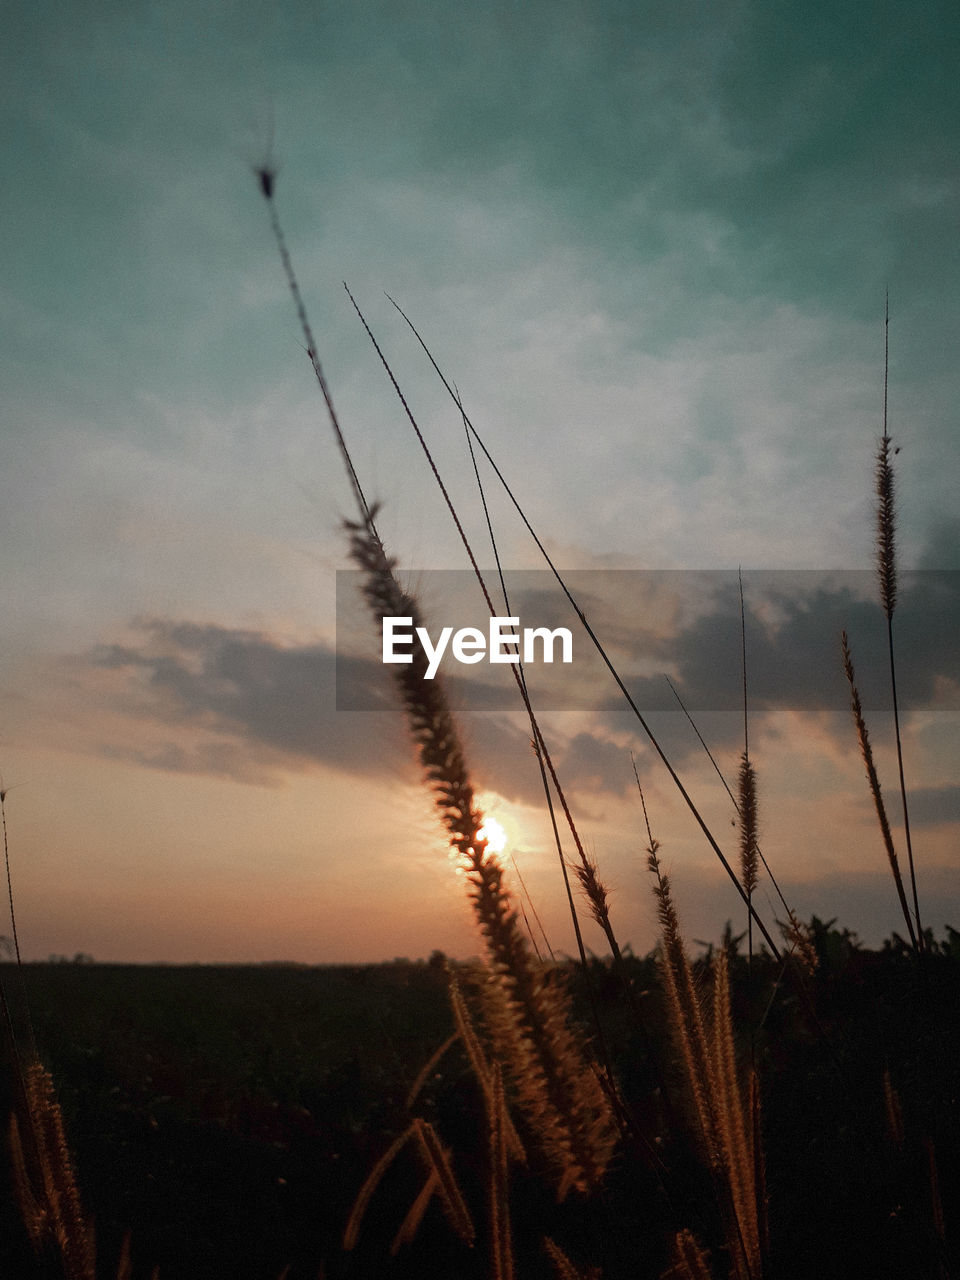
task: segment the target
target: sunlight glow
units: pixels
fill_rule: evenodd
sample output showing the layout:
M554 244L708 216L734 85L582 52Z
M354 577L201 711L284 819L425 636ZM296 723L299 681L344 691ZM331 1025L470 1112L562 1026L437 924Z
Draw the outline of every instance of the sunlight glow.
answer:
M503 852L507 843L507 834L503 826L496 818L487 817L478 833L480 837L486 840L488 851L496 855Z

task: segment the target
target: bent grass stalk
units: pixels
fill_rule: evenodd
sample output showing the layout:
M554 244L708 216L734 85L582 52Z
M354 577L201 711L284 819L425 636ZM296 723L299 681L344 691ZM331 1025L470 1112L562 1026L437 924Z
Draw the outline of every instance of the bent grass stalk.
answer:
M421 1190L410 1207L390 1246L391 1256L396 1256L404 1246L413 1242L428 1208L439 1187L439 1180L436 1173L431 1169Z
M570 1005L528 950L502 876L502 868L479 834L483 824L465 762L459 734L441 680L426 681L425 655L420 651L411 663L395 670L396 683L413 741L447 835L466 872L469 898L486 947L489 976L484 988L486 1018L496 1049L509 1070L520 1107L555 1178L561 1199L571 1188L583 1191L598 1187L619 1139L611 1103L593 1064L585 1057L570 1028ZM273 179L259 174L273 230L313 366L360 511L360 523L347 525L353 558L364 573L364 592L375 617L411 616L415 628L421 616L418 602L400 588L376 527L375 511L366 501L343 436L325 379L275 206Z
M510 1073L521 1107L557 1177L561 1194L572 1188L586 1190L599 1185L616 1143L616 1131L609 1103L590 1062L583 1058L569 1027L568 1004L527 949L499 863L479 834L482 824L458 731L441 679L425 681L426 657L421 651L393 673L408 725L442 822L465 870L470 901L486 946L489 974L483 989L488 1026ZM385 616L410 616L420 626L419 601L401 589L379 540L366 525L350 525L351 554L364 574L364 592L377 620Z
M283 268L307 345L307 352L324 400L330 423L355 496L362 523L357 529L363 529L369 535L370 547L382 563L388 563L374 520L374 515L362 489L334 407L333 399L321 366L314 337L289 253L276 207L275 196L275 170L268 165L264 165L256 173L262 195L268 203L270 215L270 226L283 263ZM424 450L456 525L492 614L495 612L484 581L456 512L424 439L393 374L352 295L344 284L346 291L390 378ZM563 799L563 792L550 758L549 752L541 734L522 680L520 686L521 695L531 720L535 749L542 767L546 763L559 796ZM585 950L581 935L566 865L557 835L559 858L568 900L584 973L588 972ZM605 1088L612 1099L617 1092L603 1039L603 1033L592 992L591 1005L593 1009L596 1036L604 1062ZM580 847L580 843L565 800L562 806L570 821L573 837ZM556 833L556 821L553 816L553 809L548 795L550 815Z
M343 1246L348 1252L356 1246L361 1225L372 1197L384 1175L408 1142L415 1143L426 1169L426 1182L414 1201L394 1239L395 1249L412 1239L432 1196L438 1194L445 1215L455 1231L466 1244L472 1245L476 1235L470 1215L451 1166L448 1151L442 1146L435 1131L428 1121L417 1116L378 1159L360 1188L344 1231Z
M593 914L611 945L615 956L621 955L610 921L605 892L587 858L565 794L530 699L525 679L518 664L510 664L519 694L530 723L534 750L538 760L580 959L587 987L599 1055L603 1069L603 1087L611 1102L621 1128L625 1131L630 1122L617 1090L591 979L579 920L556 824L553 802L545 776L548 772L578 853L581 865L577 870L588 897ZM495 607L465 530L427 443L393 372L367 321L348 287L344 284L345 291L393 387L436 481L479 585L491 617L496 615ZM469 422L459 399L458 404L465 425Z

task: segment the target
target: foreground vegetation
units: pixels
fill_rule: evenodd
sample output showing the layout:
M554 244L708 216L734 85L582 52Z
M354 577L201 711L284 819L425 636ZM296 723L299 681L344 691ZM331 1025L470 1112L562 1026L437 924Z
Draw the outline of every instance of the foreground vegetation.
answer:
M960 1138L958 1103L960 934L938 940L922 921L900 732L893 620L897 593L892 452L885 416L876 462L878 595L886 621L906 868L889 822L846 634L838 647L850 689L854 742L862 760L905 929L878 954L861 949L851 934L792 912L759 848L756 776L750 755L746 652L743 659L744 733L736 790L738 865L727 859L539 539L537 545L637 721L637 730L666 769L743 902L742 930L692 962L650 821L640 839L662 930L656 953L639 960L618 942L600 869L586 853L519 666L511 669L539 764L580 960L547 963L521 922L526 912L485 827L457 721L440 678L427 680L424 653L395 669L396 688L429 794L462 876L483 953L475 964L338 969L140 969L82 964L10 969L3 987L10 1117L7 1244L11 1271L76 1280L103 1278L455 1276L468 1280L721 1280L956 1276ZM274 172L257 174L307 347L358 507L346 531L375 625L388 615L425 623L418 600L400 585L340 428L274 204ZM584 911L603 929L610 962L587 957L579 924ZM433 469L492 616L498 611L437 469ZM782 919L765 922L753 901L762 876L781 899ZM372 333L367 330L428 461L431 452ZM476 463L474 443L507 486L447 380Z
M57 1079L85 1206L95 1219L101 1277L112 1277L128 1229L135 1276L147 1276L157 1264L164 1280L217 1276L272 1280L289 1264L289 1280L342 1277L487 1276L487 1243L463 1246L434 1204L412 1243L391 1258L389 1246L423 1179L413 1154L400 1155L375 1193L353 1253L342 1249L344 1227L358 1190L377 1158L411 1121L406 1097L421 1067L454 1029L443 966L399 963L364 967L185 967L29 965L25 971L42 1058ZM952 932L930 957L927 990L918 994L913 958L901 943L870 952L844 931L815 921L813 936L819 960L807 1009L782 985L752 1043L762 1086L763 1132L771 1227L771 1277L940 1276L942 1262L932 1209L923 1132L935 1143L948 1239L954 1239L950 1212L960 1193L960 1124L955 1065L960 1058L960 939ZM668 1225L683 1220L717 1248L719 1227L709 1184L684 1121L665 1106L661 1084L678 1099L682 1082L624 1010L621 986L610 964L593 961L591 971L614 1064L630 1108L656 1143L657 1161L641 1146L629 1143L611 1166L602 1194L592 1203L545 1194L536 1169L522 1174L513 1189L516 1250L525 1277L553 1276L540 1239L549 1234L575 1259L592 1259L608 1278L658 1276L667 1264ZM438 1062L413 1107L443 1134L468 1201L482 1215L485 1151L483 1108L469 1060L455 1047ZM756 1025L768 1003L778 968L765 958L748 973L742 945L732 973L736 1024ZM657 958L626 956L627 971L652 1043L663 1047L668 1017L658 993ZM27 1277L40 1274L8 1184L0 1274ZM589 1015L578 966L567 966L578 1019ZM697 979L706 982L712 957L695 962Z

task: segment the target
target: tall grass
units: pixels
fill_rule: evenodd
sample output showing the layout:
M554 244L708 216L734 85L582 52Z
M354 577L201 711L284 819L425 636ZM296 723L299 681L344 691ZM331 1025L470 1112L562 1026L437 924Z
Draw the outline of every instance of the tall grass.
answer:
M822 1090L811 1106L851 1095L849 1052L824 1011L833 947L846 942L845 964L857 948L816 919L804 927L769 875L786 913L782 951L755 906L767 861L760 849L757 777L748 734L746 628L740 585L745 729L733 801L739 826L739 867L728 860L666 752L426 345L405 315L462 418L498 567L500 557L473 447L489 462L631 711L746 906L747 965L731 932L700 962L692 958L637 772L645 860L659 926L655 979L640 992L634 987L635 962L617 938L612 900L597 863L585 850L521 668L515 669L519 705L528 717L579 952L579 970L543 959L524 927L525 910L505 863L490 849L458 718L441 675L427 681L424 650L393 669L397 696L443 839L456 856L483 953L479 965L447 967L452 1032L415 1074L406 1103L409 1118L370 1165L342 1234L346 1251L357 1250L390 1169L413 1152L419 1168L417 1185L393 1233L391 1254L403 1256L436 1204L465 1251L481 1255L488 1280L535 1280L548 1268L559 1280L723 1280L777 1280L801 1275L781 1243L779 1220L791 1215L783 1151L771 1186L766 1133L777 1124L777 1035L792 1020L798 1030L792 1043L811 1057ZM943 1197L945 1142L950 1188L957 1188L956 1072L941 1056L946 1041L923 1023L922 1045L914 1057L892 1054L890 1017L876 992L863 995L862 1015L882 1029L866 1069L875 1095L875 1124L856 1133L860 1177L874 1178L891 1219L911 1217L900 1275L942 1279L956 1273L952 1202ZM24 1226L36 1248L39 1274L65 1280L94 1280L93 1232L84 1217L63 1121L50 1073L18 1043L6 992L0 987L9 1059L17 1081L7 1144ZM841 644L857 741L912 953L923 957L925 947L909 823L897 693L893 620L897 590L894 483L887 415L889 311L885 315L883 431L876 460L878 572L887 636L910 891L908 898L868 734L846 632ZM282 265L357 511L344 528L374 625L393 615L426 625L419 599L403 586L378 529L378 506L367 499L334 405L277 211L275 174L265 167L257 173ZM436 1066L458 1050L472 1075L480 1113L476 1151L446 1145L441 1117L423 1115ZM493 602L460 518L393 370L351 296L436 480L491 613ZM861 1275L856 1260L876 1257L850 1221L847 1236L809 1249L821 1276ZM611 970L587 956L579 923L583 910L599 925L611 954ZM626 1258L609 1241L628 1220L645 1223L643 1242ZM815 1151L793 1152L804 1173L828 1181L835 1173ZM883 1129L887 1146L881 1170L864 1137ZM0 789L11 915L14 907L3 793ZM636 1088L637 1063L623 1046L641 1056L646 1088ZM564 823L576 855L568 858L560 832ZM118 1274L130 1274L129 1241ZM703 747L722 778L716 758L694 725Z
M0 787L0 818L12 935L22 1015L18 1026L5 982L0 978L0 1004L3 1016L2 1044L13 1078L13 1106L7 1122L7 1142L14 1189L24 1227L44 1272L58 1280L94 1280L94 1241L92 1231L84 1215L62 1112L53 1079L40 1060L23 979L23 967L16 921L6 809L6 790Z
M725 1262L718 1272L689 1229L681 1228L675 1237L672 1261L663 1276L699 1276L729 1273L738 1280L759 1280L771 1267L764 1149L761 1131L761 1083L754 1068L737 1054L730 989L730 955L722 947L713 963L712 1001L708 1010L686 952L668 878L661 868L658 843L649 837L648 856L661 925L661 974L670 1035L681 1067L682 1091L703 1161L711 1177L723 1234ZM744 747L739 766L737 806L740 828L740 873L737 884L748 912L749 956L753 955L752 929L755 919L776 961L781 957L752 906L760 868L756 774L749 752L744 631ZM843 662L850 685L857 736L912 947L920 953L923 945L910 840L897 711L897 746L914 904L910 915L856 687L848 643L843 637ZM895 542L893 532L893 486L886 421L886 362L885 358L884 431L878 457L878 552L882 603L887 621L892 685L897 702L891 623L895 599ZM622 958L610 925L608 897L595 863L584 856L578 840L581 862L576 870L590 910L608 938L614 959ZM804 983L816 966L809 936L786 903L785 934L803 962L789 971L802 1004L809 1006L811 996ZM530 1108L522 1087L524 1054L519 1044L499 1036L496 1017L491 1024L496 1053L513 1068L518 1104L527 1111L535 1133L544 1113ZM929 1157L929 1180L932 1229L940 1243L939 1274L947 1274L944 1222L932 1139L923 1138ZM520 988L528 982L529 954L502 949L496 957L507 987ZM401 694L416 741L423 732L424 717L416 693L401 676ZM554 568L555 576L622 689L622 683L583 613ZM429 453L396 379L363 320L424 450ZM652 733L648 735L695 814L697 810ZM551 1252L557 1275L571 1274L569 1260ZM463 527L437 475L461 536ZM701 825L725 866L730 868L701 819ZM883 1076L884 1097L893 1097L888 1074ZM376 600L375 615L386 612L386 597ZM504 1203L492 1211L496 1221L504 1221ZM413 613L416 604L404 597L403 613ZM596 1165L601 1180L610 1156ZM612 1098L616 1084L608 1077L605 1083ZM488 919L480 914L485 933L492 933ZM355 551L354 556L369 571L369 563ZM473 429L457 397L468 431ZM492 1274L501 1275L495 1253ZM814 1024L826 1035L813 1010ZM471 847L462 838L457 848Z
M888 419L889 348L889 297L885 305L884 330L884 363L883 430L877 453L876 472L877 504L877 560L881 602L885 618L899 782L903 816L904 836L907 849L916 934L917 949L922 954L925 943L921 920L909 812L909 805L904 770L899 701L897 687L893 620L897 596L896 536L895 530L896 514L894 480Z
M594 1002L596 1062L572 1023L570 1006L524 938L504 869L486 846L458 726L440 680L425 682L426 655L415 653L412 662L396 669L396 685L417 755L445 831L466 872L467 893L485 946L486 972L479 991L486 1050L482 1047L455 987L453 997L458 1029L484 1096L488 1123L490 1275L499 1280L515 1274L509 1228L506 1108L510 1102L523 1118L523 1132L538 1145L558 1195L602 1193L617 1142L640 1136L610 1064ZM660 969L669 1032L681 1069L681 1091L715 1195L728 1272L739 1280L759 1280L770 1264L766 1185L755 1040L749 1066L738 1057L730 988L731 955L722 947L713 964L711 1004L708 1009L684 945L678 915L643 806L648 836L647 856L661 926ZM738 772L740 875L734 871L561 574L419 332L399 308L461 414L499 571L496 542L473 448L480 447L619 689L747 907L749 957L752 962L754 923L781 971L770 1000L786 975L809 1006L803 965L788 968L754 906L760 863L756 775L749 748L745 617L741 581L744 705L744 744ZM919 954L923 943L903 768L892 624L896 595L893 476L887 418L889 308L885 316L883 433L877 458L878 554L881 600L886 618L900 780L913 903L911 916L883 803L845 635L842 652L860 748L911 945ZM419 601L400 587L340 430L277 215L272 175L261 174L261 188L317 378L358 505L361 520L349 526L352 558L363 571L363 590L376 621L393 614L420 622ZM608 895L595 861L586 857L520 670L514 673L528 715L552 819L550 778L577 848L576 874L589 911L602 929L617 964L624 960L611 921ZM441 491L491 613L495 609L459 515L396 377L352 294L350 299L379 358ZM718 1274L686 1225L678 1224L668 1276ZM808 975L813 969L810 941L787 903L786 937L800 950ZM559 1276L578 1274L559 1244L548 1237L543 1244ZM931 1187L935 1230L943 1240L943 1220L931 1155ZM575 905L569 898L584 971L588 969ZM886 1073L883 1086L888 1105L894 1089ZM571 888L557 839L568 896Z

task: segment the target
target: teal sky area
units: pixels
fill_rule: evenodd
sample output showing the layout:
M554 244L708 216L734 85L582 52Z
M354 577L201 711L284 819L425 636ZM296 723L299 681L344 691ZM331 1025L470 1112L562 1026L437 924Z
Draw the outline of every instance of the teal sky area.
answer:
M960 15L951 3L437 3L37 3L7 14L0 64L3 252L0 256L0 553L7 605L0 619L0 753L24 948L30 956L85 950L102 959L371 959L478 948L396 717L335 710L335 571L348 565L340 524L352 500L307 358L253 170L277 165L276 199L328 379L365 489L384 502L382 533L409 572L464 566L448 517L391 388L341 286L346 279L389 358L478 545L485 529L457 414L385 292L416 322L559 563L572 569L870 569L873 562L872 466L882 421L885 293L890 297L889 423L896 454L901 565L960 570L957 334L960 330ZM835 713L758 705L755 745L767 839L803 912L837 916L875 943L898 923L845 707ZM648 950L656 927L638 853L636 804L620 775L638 751L692 936L716 936L737 904L717 898L715 869L636 730L612 710L555 716L558 756L571 768L590 846L620 899L624 936ZM957 650L951 612L924 627L937 598L918 589L902 626L924 670L907 729L935 927L960 922L957 870ZM479 786L502 815L562 947L572 946L531 786L522 723L490 714L466 724ZM732 618L726 601L657 624L608 600L601 616L650 679L657 664L699 689ZM843 616L834 594L818 612L753 601L771 653L789 665L795 635ZM659 711L666 734L726 830L727 803L673 713ZM492 493L494 517L511 568L540 567L503 495ZM732 772L739 747L734 721L709 724ZM857 598L861 651L873 653L872 616ZM364 929L345 926L346 909L366 911Z

